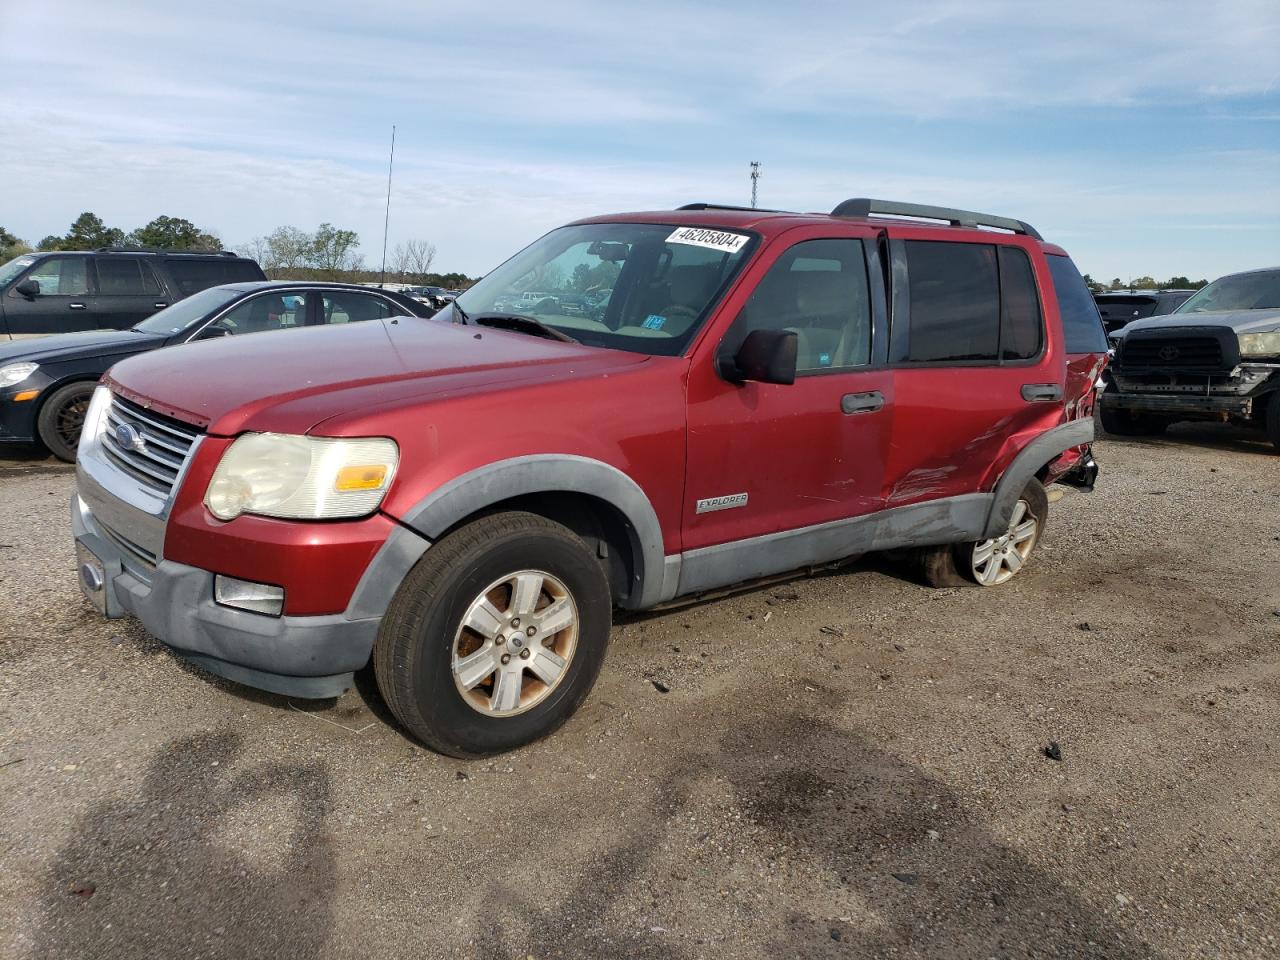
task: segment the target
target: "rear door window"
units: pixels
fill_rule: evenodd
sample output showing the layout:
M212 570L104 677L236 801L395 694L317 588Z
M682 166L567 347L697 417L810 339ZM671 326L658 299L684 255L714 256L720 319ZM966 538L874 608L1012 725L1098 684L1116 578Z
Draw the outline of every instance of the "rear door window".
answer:
M1000 290L995 245L934 241L905 241L910 311L907 363L997 362L1001 323Z
M1031 263L1025 252L1017 247L999 246L998 251L1001 302L1000 355L1002 361L1031 360L1040 353L1042 342L1042 313Z
M138 296L159 294L160 289L149 267L138 258L109 256L96 258L95 264L98 280L98 294L108 296Z
M1050 271L1062 321L1065 349L1068 354L1103 353L1108 349L1107 337L1095 302L1081 275L1069 257L1049 254L1046 258Z

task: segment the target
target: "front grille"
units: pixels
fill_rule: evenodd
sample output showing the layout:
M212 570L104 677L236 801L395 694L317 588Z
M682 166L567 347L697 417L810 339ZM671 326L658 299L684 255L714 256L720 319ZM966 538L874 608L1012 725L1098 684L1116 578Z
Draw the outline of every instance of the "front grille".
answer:
M1137 338L1132 336L1124 340L1121 365L1126 369L1143 368L1178 369L1221 369L1225 365L1221 341L1214 337L1156 338Z
M108 460L139 482L165 497L169 496L192 448L201 432L193 426L143 408L113 394L107 416L107 422L101 436L103 450Z

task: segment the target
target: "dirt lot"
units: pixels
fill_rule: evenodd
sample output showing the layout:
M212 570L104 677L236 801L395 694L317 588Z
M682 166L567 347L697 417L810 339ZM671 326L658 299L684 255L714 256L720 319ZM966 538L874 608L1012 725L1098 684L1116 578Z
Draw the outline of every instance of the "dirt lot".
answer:
M0 462L0 956L73 958L280 957L1260 957L1280 954L1280 580L1280 462L1263 443L1221 429L1178 427L1165 441L1099 443L1104 479L1091 497L1072 492L1052 507L1048 538L1028 572L1000 589L927 591L879 560L619 624L600 683L579 716L551 740L493 762L461 763L420 750L391 724L370 680L336 702L301 703L237 688L184 665L129 622L100 622L77 595L67 517L72 471L42 459ZM1060 762L1042 752L1052 740L1061 745Z

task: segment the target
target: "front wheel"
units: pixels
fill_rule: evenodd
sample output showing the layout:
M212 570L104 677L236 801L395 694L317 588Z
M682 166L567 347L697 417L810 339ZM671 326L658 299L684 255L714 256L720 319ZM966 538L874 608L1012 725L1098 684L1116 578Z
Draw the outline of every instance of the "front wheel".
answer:
M95 383L84 381L66 385L53 392L42 405L37 420L37 432L40 440L55 457L66 462L76 461L78 443L86 414L95 388Z
M1108 434L1115 436L1146 436L1162 434L1172 422L1168 419L1149 414L1140 414L1124 409L1105 406L1100 407L1100 418L1103 429Z
M611 625L611 595L605 571L581 539L564 527L531 513L510 512L483 517L453 532L428 549L401 586L382 622L373 653L378 686L393 713L415 737L439 752L458 757L481 757L513 749L552 733L571 716L589 692L601 667Z
M1271 395L1265 420L1265 427L1267 435L1276 450L1280 453L1280 389Z
M927 584L934 587L979 586L994 586L1005 583L1024 568L1042 537L1048 517L1048 501L1046 491L1039 481L1032 479L1027 483L1014 507L1007 528L995 537L980 541L921 548L915 555L919 573Z

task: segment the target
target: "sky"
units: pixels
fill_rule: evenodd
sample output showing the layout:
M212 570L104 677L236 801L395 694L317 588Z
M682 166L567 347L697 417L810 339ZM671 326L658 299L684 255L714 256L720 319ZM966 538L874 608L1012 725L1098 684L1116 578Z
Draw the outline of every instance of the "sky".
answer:
M482 274L548 229L583 215L663 208L693 201L749 203L749 162L761 161L760 206L824 212L852 195L945 205L1026 219L1097 279L1184 275L1196 279L1280 262L1280 4L1273 0L1036 3L994 0L867 2L648 0L644 3L361 1L175 3L171 0L0 0L0 225L30 241L61 232L85 209L128 231L161 214L188 218L234 247L286 223L308 230L325 221L358 231L367 265L380 261L391 127L397 127L389 242L423 238L437 245L436 270Z

